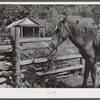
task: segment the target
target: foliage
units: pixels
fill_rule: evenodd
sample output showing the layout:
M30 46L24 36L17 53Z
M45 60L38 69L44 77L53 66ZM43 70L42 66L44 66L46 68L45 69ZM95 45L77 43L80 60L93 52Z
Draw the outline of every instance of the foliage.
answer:
M46 22L46 23L49 23L49 27L47 27L46 32L46 36L51 36L53 33L54 28L56 24L57 24L59 20L59 16L64 14L65 13L69 14L70 15L80 16L85 17L94 18L97 24L100 13L99 15L99 9L100 9L99 5L48 5L50 6L46 5L0 5L0 34L5 33L5 27L11 23L17 20L21 19L25 17L30 17L34 19L35 18L40 19ZM44 26L46 27L47 24ZM97 17L97 21L96 19Z
M54 68L55 62L56 56L55 58L56 55L55 54L48 57L48 53L49 54L46 49L35 49L33 50L32 51L32 52L27 51L22 53L21 54L21 60L33 59L34 60L36 58L48 58L48 61L46 63L42 63L27 65L22 67L22 70L26 70L22 73L24 76L23 80L22 78L22 83L20 87L26 87L30 88L35 87L33 88L38 87L43 87L45 83L44 82L46 79L46 77L41 78L41 77L38 76L36 72L38 71L42 72L40 71L45 72L55 69Z
M60 81L55 77L57 76L52 75L48 77L44 82L44 87L49 88L67 88L69 86L62 81Z
M100 6L98 5L96 6L92 9L93 15L94 13L94 18L95 22L98 26L99 29L100 18L100 14L99 9L100 11Z

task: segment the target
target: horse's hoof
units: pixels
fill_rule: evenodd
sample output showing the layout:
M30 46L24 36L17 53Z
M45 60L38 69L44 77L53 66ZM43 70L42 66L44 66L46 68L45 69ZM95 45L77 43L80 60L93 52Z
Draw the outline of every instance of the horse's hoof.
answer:
M82 85L81 88L86 88L88 86L86 85Z
M96 85L94 86L93 87L93 88L97 88L99 86Z

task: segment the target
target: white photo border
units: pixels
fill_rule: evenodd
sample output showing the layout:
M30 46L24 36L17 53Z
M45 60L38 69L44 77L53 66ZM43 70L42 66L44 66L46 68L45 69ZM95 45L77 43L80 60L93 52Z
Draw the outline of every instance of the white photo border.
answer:
M5 99L12 98L100 98L100 89L98 88L95 89L91 88L82 89L78 88L0 88L0 98L7 98ZM36 5L47 5L52 4L52 5L56 4L57 5L71 5L69 4L74 5L86 5L90 4L93 5L100 4L100 2L83 2L79 1L81 2L0 2L0 6L2 4L6 5L4 4L12 4L17 5L15 4L20 4L25 5L23 4L31 5L29 4L33 5L31 4ZM51 93L55 92L55 95Z

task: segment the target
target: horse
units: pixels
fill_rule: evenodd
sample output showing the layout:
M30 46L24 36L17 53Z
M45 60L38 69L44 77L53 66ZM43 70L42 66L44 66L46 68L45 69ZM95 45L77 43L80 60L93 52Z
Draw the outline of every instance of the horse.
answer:
M54 51L58 52L57 51L58 46L60 46L68 37L72 42L79 50L79 52L85 60L84 78L83 81L82 88L86 88L87 86L87 82L89 75L90 71L91 73L92 80L93 84L93 87L96 88L97 86L97 67L96 62L97 64L97 58L98 58L100 54L99 50L100 52L100 35L98 35L97 30L94 28L90 27L86 27L82 25L75 23L72 22L67 20L67 17L64 18L60 21L59 22L56 27L54 31L54 33L52 37L52 41L49 46L52 53Z

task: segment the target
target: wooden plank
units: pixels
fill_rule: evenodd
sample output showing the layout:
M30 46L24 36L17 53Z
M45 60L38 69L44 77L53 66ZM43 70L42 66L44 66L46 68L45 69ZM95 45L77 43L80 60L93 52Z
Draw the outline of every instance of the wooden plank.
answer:
M79 69L85 68L84 67L84 65L76 65L78 66L73 66L64 68L58 69L51 71L50 71L46 73L41 72L37 72L37 74L41 76L46 75L54 74L63 72L68 71Z
M7 79L5 78L0 78L0 88L7 88L7 84L6 83Z
M23 65L31 64L34 63L32 64L37 63L44 63L48 61L48 59L46 58L35 58L37 59L32 59L20 61L20 64ZM77 55L73 55L67 56L57 57L58 62L60 60L67 60L80 58L82 56L79 54Z
M8 87L6 83L4 83L0 85L0 88L7 88Z
M2 75L11 75L12 73L12 71L1 71L0 73L0 77Z
M33 59L25 60L20 61L20 65L22 65L23 66L24 65L35 64L38 63L36 64L40 63L44 63L48 61L47 60L46 58L40 59L41 58L37 59ZM10 65L10 63L7 63L7 65Z
M57 78L67 78L73 76L73 74L69 74L69 75L57 76Z
M26 50L39 49L43 49L48 47L45 46L41 46L43 47L37 46L32 46L30 47L21 47L22 50Z
M47 58L36 58L38 59L34 59L24 60L20 61L21 66L22 65L26 65L34 63L32 64L34 64L38 63L36 64L40 63L44 63L48 61ZM59 60L59 58L57 59L58 61L62 59L61 58L64 60L68 59L66 60L75 59L81 57L79 53L77 57L77 55L75 56L76 55L72 56L70 54L70 57L68 56L65 57L64 55L64 59L62 55L62 58L61 56ZM7 63L8 66L10 66L10 63ZM100 64L100 62L96 63L99 64Z
M26 65L28 63L29 65L29 62L24 62L26 61L22 62L24 61L19 62L22 64L20 65ZM9 67L4 68L3 66L1 69L0 67L0 70L7 70L8 68ZM7 66L11 66L11 65L8 61L7 64L6 62ZM97 65L100 65L100 62L97 62ZM33 58L31 62L29 59L31 65L32 61L33 63ZM66 67L65 70L67 68L67 64L65 67ZM42 68L39 68L40 71ZM83 67L85 66L83 65L82 65ZM38 71L38 69L35 70ZM62 66L64 65L59 65ZM27 61L28 61L28 60L27 59ZM76 66L77 66L77 65L76 64ZM71 66L70 65L70 67L71 67ZM75 67L75 66L74 65L74 67ZM59 70L58 69L58 71L59 71Z
M44 63L48 61L48 59L46 58L36 58L35 60L34 58L34 63Z
M0 69L2 67L6 67L6 65L7 61L0 61Z
M20 61L21 66L22 65L34 64L38 63L36 64L40 63L44 63L48 61L47 58L36 58L38 59L34 59L24 60Z
M71 55L67 56L57 57L57 60L64 60L75 59L83 57L79 54L74 54L76 55Z
M12 49L12 45L3 45L1 46L0 47L0 51L6 52L7 51L9 51L9 53ZM20 46L20 49L25 50L29 50L37 48L46 48L46 46L38 47L40 46L34 46L28 47L24 46ZM4 50L5 50L6 51L4 51Z
M24 60L20 61L20 65L26 65L34 63L34 60L32 59L28 59L30 60Z
M5 55L0 55L0 60L6 60L11 59L9 57L5 57Z
M61 76L69 73L67 72L61 72L63 73L58 73L57 76Z
M12 45L3 45L1 46L0 47L0 51L5 50L11 50L12 49Z
M57 65L58 67L62 67L63 65L63 67L76 65L76 62L72 63L64 64Z
M32 64L34 64L38 63L36 64L40 63L44 63L48 61L48 59L46 58L38 58L34 59L24 60L20 61L21 66L22 65L26 65L34 63ZM58 58L57 60L59 60L57 61L61 60L62 57L63 59L63 60L74 59L81 57L79 55L77 56L78 55L74 56L76 55L72 56L70 54L70 57L68 56L65 57L64 55L64 59L63 56L59 58L61 59ZM8 63L6 64L10 66L10 63ZM68 59L68 57L69 57L69 58Z
M5 82L3 81L7 81L7 79L5 78L0 78L0 83Z
M4 55L0 55L0 59L2 59L6 57Z
M9 53L12 49L12 45L1 45L0 47L0 51L7 52L5 51L9 51ZM34 47L24 47L20 46L20 49L25 50L27 50L29 48L29 49L33 49Z
M10 57L3 57L3 55L1 59L0 57L0 61L11 61Z
M46 75L48 75L60 73L73 70L82 69L84 68L84 65L75 65L77 66L72 66L59 69L58 69L44 73L42 72L37 72L37 74L41 76ZM97 72L100 68L100 67L98 67ZM100 64L100 62L99 62L96 64Z
M27 37L27 38L20 39L20 43L26 43L37 42L50 41L52 40L52 37L48 37L36 38L37 37L33 38L34 37L30 38ZM8 39L3 41L6 41L4 42L10 43L10 40Z
M36 38L30 38L24 39L20 39L20 42L23 43L34 42L38 42L47 41L51 41L53 39L51 37L45 38L38 38L34 37Z
M5 66L7 67L0 67L0 71L7 71L9 68L9 66Z

